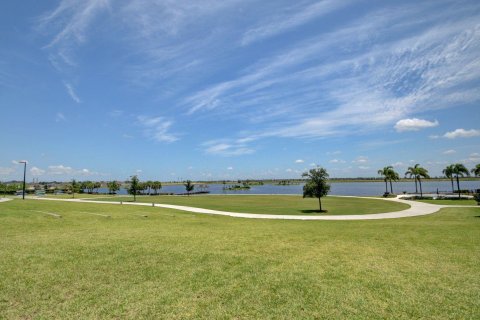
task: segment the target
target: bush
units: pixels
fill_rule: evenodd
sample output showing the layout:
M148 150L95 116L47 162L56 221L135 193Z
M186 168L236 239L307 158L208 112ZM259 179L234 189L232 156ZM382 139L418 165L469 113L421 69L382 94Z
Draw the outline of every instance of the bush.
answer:
M475 201L477 201L477 204L480 205L480 193L475 193L473 197L474 197Z

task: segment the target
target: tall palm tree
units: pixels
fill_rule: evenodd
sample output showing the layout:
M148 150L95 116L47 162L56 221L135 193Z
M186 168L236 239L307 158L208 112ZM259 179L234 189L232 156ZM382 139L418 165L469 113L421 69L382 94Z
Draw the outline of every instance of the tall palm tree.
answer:
M477 164L476 167L471 170L472 174L474 174L476 176L480 176L480 164Z
M449 165L442 171L444 175L448 178L450 178L452 187L452 193L454 193L454 189L453 174L453 169L454 165L450 164L452 165Z
M463 164L457 163L453 165L453 173L456 177L458 193L458 196L460 199L461 195L459 181L459 177L470 176L470 174L468 170Z
M413 176L415 183L415 194L419 193L418 192L417 180L415 172L417 170L413 167L409 167L405 173L405 177L412 178Z
M396 172L395 172L393 168L392 168L389 173L390 189L392 194L395 194L393 193L392 180L394 181L398 181L399 179L399 174Z
M414 176L416 182L417 180L419 185L421 197L423 197L423 193L421 181L421 178L429 178L428 171L428 170L420 166L420 164L417 164L413 167L409 167L406 172L405 175ZM417 184L416 186L416 194L417 192Z
M388 187L387 182L390 176L391 175L390 170L393 170L393 167L391 166L387 166L377 172L380 175L384 177L385 185L385 189L386 187L385 193L388 193Z

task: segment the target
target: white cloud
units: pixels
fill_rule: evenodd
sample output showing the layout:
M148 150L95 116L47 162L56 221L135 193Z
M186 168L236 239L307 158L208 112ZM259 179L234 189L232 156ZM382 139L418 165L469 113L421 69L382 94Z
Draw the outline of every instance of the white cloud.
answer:
M234 167L231 166L227 167L227 170L233 170L233 168Z
M397 132L412 131L417 131L421 129L429 128L438 126L439 124L437 120L433 121L434 122L430 121L416 118L413 118L409 119L404 119L397 121L397 122L394 127L397 131Z
M441 153L447 155L455 154L456 152L455 150L451 149L447 150L445 150L445 151Z
M104 174L90 170L85 168L81 169L75 169L69 166L66 166L62 164L58 165L54 165L48 166L48 170L44 170L37 168L36 173L39 175L54 175L70 177L75 176L87 176L104 175Z
M0 167L0 175L4 175L7 176L15 172L16 171L15 168L11 167Z
M391 165L394 167L404 167L405 165L404 163L399 161L400 162L396 162Z
M462 128L449 132L446 133L442 136L449 139L464 138L468 138L473 137L480 136L480 130L470 129L472 130L466 130Z
M368 157L364 156L361 156L357 157L354 161L353 159L352 163L363 164L368 163Z
M346 163L346 161L339 159L333 159L328 162L334 164Z
M48 166L48 173L54 175L65 175L72 174L74 171L72 167L61 165L51 165L53 166Z
M30 171L31 175L36 176L40 176L44 174L45 174L46 171L35 166L30 169Z
M72 99L77 103L81 103L81 101L77 94L76 93L72 85L68 83L64 82L64 85L67 90L67 92Z
M206 154L225 156L239 156L244 155L251 154L256 151L250 147L245 143L243 139L232 140L226 139L220 139L218 140L214 140L208 141L202 144L202 148L203 147Z
M63 113L59 112L58 112L55 117L55 121L57 122L66 121L66 118Z
M170 143L179 140L178 136L169 132L169 130L173 124L173 121L168 120L162 117L156 117L138 116L137 120L140 125L144 127L144 132L146 136L154 140L161 142L165 142Z
M295 160L295 163L299 164L304 163L304 160L300 159L296 159L298 160Z
M273 17L267 23L252 29L246 31L243 36L241 42L242 45L247 45L265 38L270 37L289 30L334 11L346 5L348 1L323 0L325 1L316 2L308 6L301 6L300 9L295 12L291 12Z
M363 170L367 170L371 167L365 166L358 166L358 169Z
M310 163L311 168L312 167L316 167L318 165L315 163Z
M284 171L288 172L292 172L294 171L290 168L289 168Z

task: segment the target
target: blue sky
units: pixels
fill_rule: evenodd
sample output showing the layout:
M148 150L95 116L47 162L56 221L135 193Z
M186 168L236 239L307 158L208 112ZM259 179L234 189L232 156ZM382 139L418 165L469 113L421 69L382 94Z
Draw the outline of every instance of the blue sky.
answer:
M325 166L332 177L375 176L379 168L392 164L402 175L408 166L419 163L437 176L448 163L461 162L471 168L480 161L480 5L477 1L235 1L165 1L62 0L58 1L3 1L0 5L0 127L0 180L20 179L22 170L15 160L28 159L28 179L51 180L89 179L94 180L125 179L136 173L143 179L177 180L181 179L298 178L302 172L316 165Z

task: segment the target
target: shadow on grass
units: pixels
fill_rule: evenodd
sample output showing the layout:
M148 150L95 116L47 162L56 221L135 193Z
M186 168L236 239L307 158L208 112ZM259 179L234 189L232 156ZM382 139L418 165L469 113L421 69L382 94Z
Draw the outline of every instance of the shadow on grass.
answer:
M305 213L326 213L329 211L327 210L300 210L300 212Z

